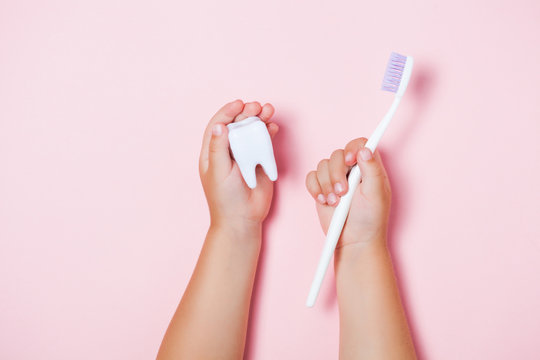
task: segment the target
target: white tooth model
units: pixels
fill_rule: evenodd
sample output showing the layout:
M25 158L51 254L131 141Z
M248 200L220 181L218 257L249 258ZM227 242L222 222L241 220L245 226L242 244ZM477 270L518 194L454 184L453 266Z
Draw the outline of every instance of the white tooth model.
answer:
M269 179L273 181L277 180L277 169L273 151L272 142L265 123L256 116L252 116L238 122L231 123L227 125L229 132L228 137L231 150L234 158L238 165L242 175L246 183L252 190L257 185L256 170L257 163L261 165Z

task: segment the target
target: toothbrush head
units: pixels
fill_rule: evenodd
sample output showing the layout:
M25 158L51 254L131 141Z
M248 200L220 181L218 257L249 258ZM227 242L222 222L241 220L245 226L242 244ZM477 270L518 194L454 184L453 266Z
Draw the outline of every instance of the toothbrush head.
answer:
M410 56L406 56L393 52L392 52L390 56L384 76L382 86L382 90L396 93L397 98L403 96L408 84L411 75L413 64L413 58Z

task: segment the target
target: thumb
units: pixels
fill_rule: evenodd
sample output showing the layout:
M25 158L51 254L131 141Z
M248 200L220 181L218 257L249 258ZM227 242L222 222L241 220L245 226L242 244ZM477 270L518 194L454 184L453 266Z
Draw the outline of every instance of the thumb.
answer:
M362 180L361 185L363 193L367 195L376 195L383 191L385 185L386 173L380 157L377 151L373 154L369 148L364 147L359 150L357 157L357 163L360 168L362 176Z
M223 123L216 123L212 129L212 134L209 145L209 168L219 176L221 175L226 176L230 172L232 165L232 161L229 152L228 129Z

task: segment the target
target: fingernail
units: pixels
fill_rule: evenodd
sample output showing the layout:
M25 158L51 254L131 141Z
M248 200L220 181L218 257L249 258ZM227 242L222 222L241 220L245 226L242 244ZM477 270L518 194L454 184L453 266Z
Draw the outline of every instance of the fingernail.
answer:
M326 200L325 202L325 198L323 194L319 194L317 197L317 200L320 202L318 203L325 204Z
M334 189L337 194L341 194L343 190L343 188L342 184L338 182L334 185Z
M367 148L362 148L364 149L360 150L360 156L363 161L368 161L372 159L372 155L371 151Z
M353 161L354 157L355 156L351 153L350 152L346 153L345 157L345 161L348 162L349 162Z
M330 193L327 200L329 205L332 205L336 203L337 199L336 195L334 193Z
M223 133L222 132L221 124L218 124L214 125L214 126L212 130L212 134L215 136L219 136Z

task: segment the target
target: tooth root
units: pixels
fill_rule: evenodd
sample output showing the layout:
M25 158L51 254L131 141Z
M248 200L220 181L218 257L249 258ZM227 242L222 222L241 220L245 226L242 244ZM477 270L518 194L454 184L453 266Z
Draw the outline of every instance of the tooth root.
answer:
M229 129L229 141L231 150L246 183L251 189L255 188L257 184L256 173L256 167L259 163L269 179L273 181L277 180L277 169L275 161L271 139L265 124L257 117L250 117L239 122L227 125Z
M278 176L277 172L277 168L273 153L272 151L271 155L271 159L270 157L268 157L264 160L267 160L260 163L264 171L270 180L275 181L277 180L277 176Z

